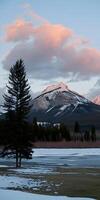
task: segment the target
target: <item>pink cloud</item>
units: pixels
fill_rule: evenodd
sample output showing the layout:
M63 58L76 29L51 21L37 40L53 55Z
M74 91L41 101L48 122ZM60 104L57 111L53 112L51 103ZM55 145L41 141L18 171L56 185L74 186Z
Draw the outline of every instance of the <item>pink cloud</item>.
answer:
M20 41L14 48L13 47L3 62L4 69L9 69L10 66L20 57L24 59L27 69L31 74L34 78L43 79L62 77L67 77L70 73L74 76L76 75L81 78L88 78L91 76L97 76L100 72L100 52L94 48L90 48L89 45L88 40L76 36L74 32L69 28L59 24L55 24L45 23L36 27L33 26L32 23L21 20L14 22L14 24L10 24L7 28L6 37L6 41ZM32 40L30 41L28 40L31 36ZM25 41L23 43L23 40L27 40Z
M12 24L10 24L6 27L6 31L5 40L9 42L10 41L20 41L24 40L29 39L33 32L33 27L32 23L24 21L25 20L20 19L18 20L16 20L16 22Z
M48 47L46 48L51 48L49 47L56 48L61 47L72 35L73 34L71 29L65 27L61 25L55 25L48 23L42 25L41 26L34 29L35 45L37 46L41 45L39 46L43 45L44 47L44 45Z

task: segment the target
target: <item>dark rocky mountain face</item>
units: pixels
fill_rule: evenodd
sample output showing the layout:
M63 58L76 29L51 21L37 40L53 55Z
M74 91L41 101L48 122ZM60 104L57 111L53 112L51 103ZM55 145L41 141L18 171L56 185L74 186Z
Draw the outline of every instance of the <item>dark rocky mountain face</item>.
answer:
M79 121L82 125L89 126L93 125L93 124L99 127L100 115L100 106L95 104L79 94L68 89L68 88L65 84L61 83L60 83L56 85L52 85L48 87L37 97L33 100L33 106L31 112L29 116L29 120L32 121L34 117L36 117L38 121L42 121L56 123L63 122L69 125L70 123L70 125L74 124L75 121Z

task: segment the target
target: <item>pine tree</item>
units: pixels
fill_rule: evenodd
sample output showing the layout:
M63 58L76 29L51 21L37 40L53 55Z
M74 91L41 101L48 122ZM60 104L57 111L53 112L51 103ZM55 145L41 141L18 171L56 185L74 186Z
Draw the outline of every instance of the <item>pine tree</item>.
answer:
M7 87L7 94L4 95L4 109L6 112L6 120L8 128L8 132L6 141L7 141L2 153L2 157L3 156L11 154L14 154L16 159L16 167L20 167L22 158L27 158L25 159L31 158L32 154L32 146L30 140L31 142L31 137L28 131L28 127L27 118L29 112L30 112L31 105L30 101L31 103L30 87L28 83L28 79L26 77L25 67L23 61L20 59L12 66L10 70L9 79Z
M78 122L76 121L74 125L74 139L75 141L78 140L80 132L80 126Z
M79 133L80 131L80 126L78 122L76 120L74 127L74 131L75 133Z
M67 141L70 141L71 140L70 131L66 125L62 123L61 125L60 123L60 126L61 138Z
M92 126L91 129L91 139L92 141L96 141L96 131L95 126Z

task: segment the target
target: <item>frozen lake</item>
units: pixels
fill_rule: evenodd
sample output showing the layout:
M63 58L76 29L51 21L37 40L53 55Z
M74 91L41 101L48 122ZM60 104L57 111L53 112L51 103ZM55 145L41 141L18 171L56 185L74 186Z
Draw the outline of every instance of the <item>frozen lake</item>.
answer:
M33 158L32 162L33 161L39 164L54 165L62 165L68 167L100 167L100 148L90 148L82 149L78 148L68 149L51 149L53 148L47 149L48 148L44 149L43 148L41 149L34 149Z
M43 148L41 149L33 149L34 153L33 154L33 159L29 161L27 162L29 163L24 162L24 164L27 164L31 166L38 166L38 170L42 167L47 169L47 165L48 167L48 168L60 166L60 167L62 166L72 168L99 168L100 166L100 148L96 148L80 149L51 149L53 148L47 149L48 148L44 149Z
M42 165L42 167L47 169L47 166L51 168L51 167L62 166L72 168L99 168L100 166L100 148L88 148L82 149L78 148L68 149L42 148L36 148L38 149L33 149L33 156L32 160L25 160L23 161L24 167L28 165L28 167L38 166L36 167L41 168ZM6 166L10 166L14 164L13 162L16 162L12 159L0 159L0 163L1 167L2 165L6 167Z
M74 148L76 149L34 149L33 157L32 161L28 161L30 162L30 165L33 161L36 165L40 166L42 165L43 167L48 166L49 168L51 167L55 167L60 166L71 168L99 168L100 166L100 148L95 149L97 148L91 149L92 148L86 149L78 149Z

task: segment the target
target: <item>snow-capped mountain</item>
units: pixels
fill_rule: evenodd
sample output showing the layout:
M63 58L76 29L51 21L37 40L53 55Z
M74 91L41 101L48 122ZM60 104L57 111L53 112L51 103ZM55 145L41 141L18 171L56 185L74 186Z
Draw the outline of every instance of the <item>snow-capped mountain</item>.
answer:
M94 103L98 105L100 105L100 96L96 96L92 101Z
M33 102L33 108L36 110L43 110L49 113L53 108L54 110L54 107L59 106L60 108L59 110L60 112L64 111L64 110L72 105L73 105L73 110L76 109L79 104L88 103L89 103L89 100L88 100L82 96L78 94L77 93L70 90L69 90L68 86L61 82L61 83L53 85L48 86L41 94L41 95L35 98ZM59 114L61 113L56 113Z
M81 120L86 121L87 118L88 122L90 118L96 114L97 117L98 113L100 118L100 107L79 94L69 89L68 86L61 82L57 84L48 86L45 90L43 90L41 94L33 100L33 105L32 110L30 116L30 120L33 120L33 117L37 117L38 121L56 122L60 122L73 123L77 120L79 121Z

